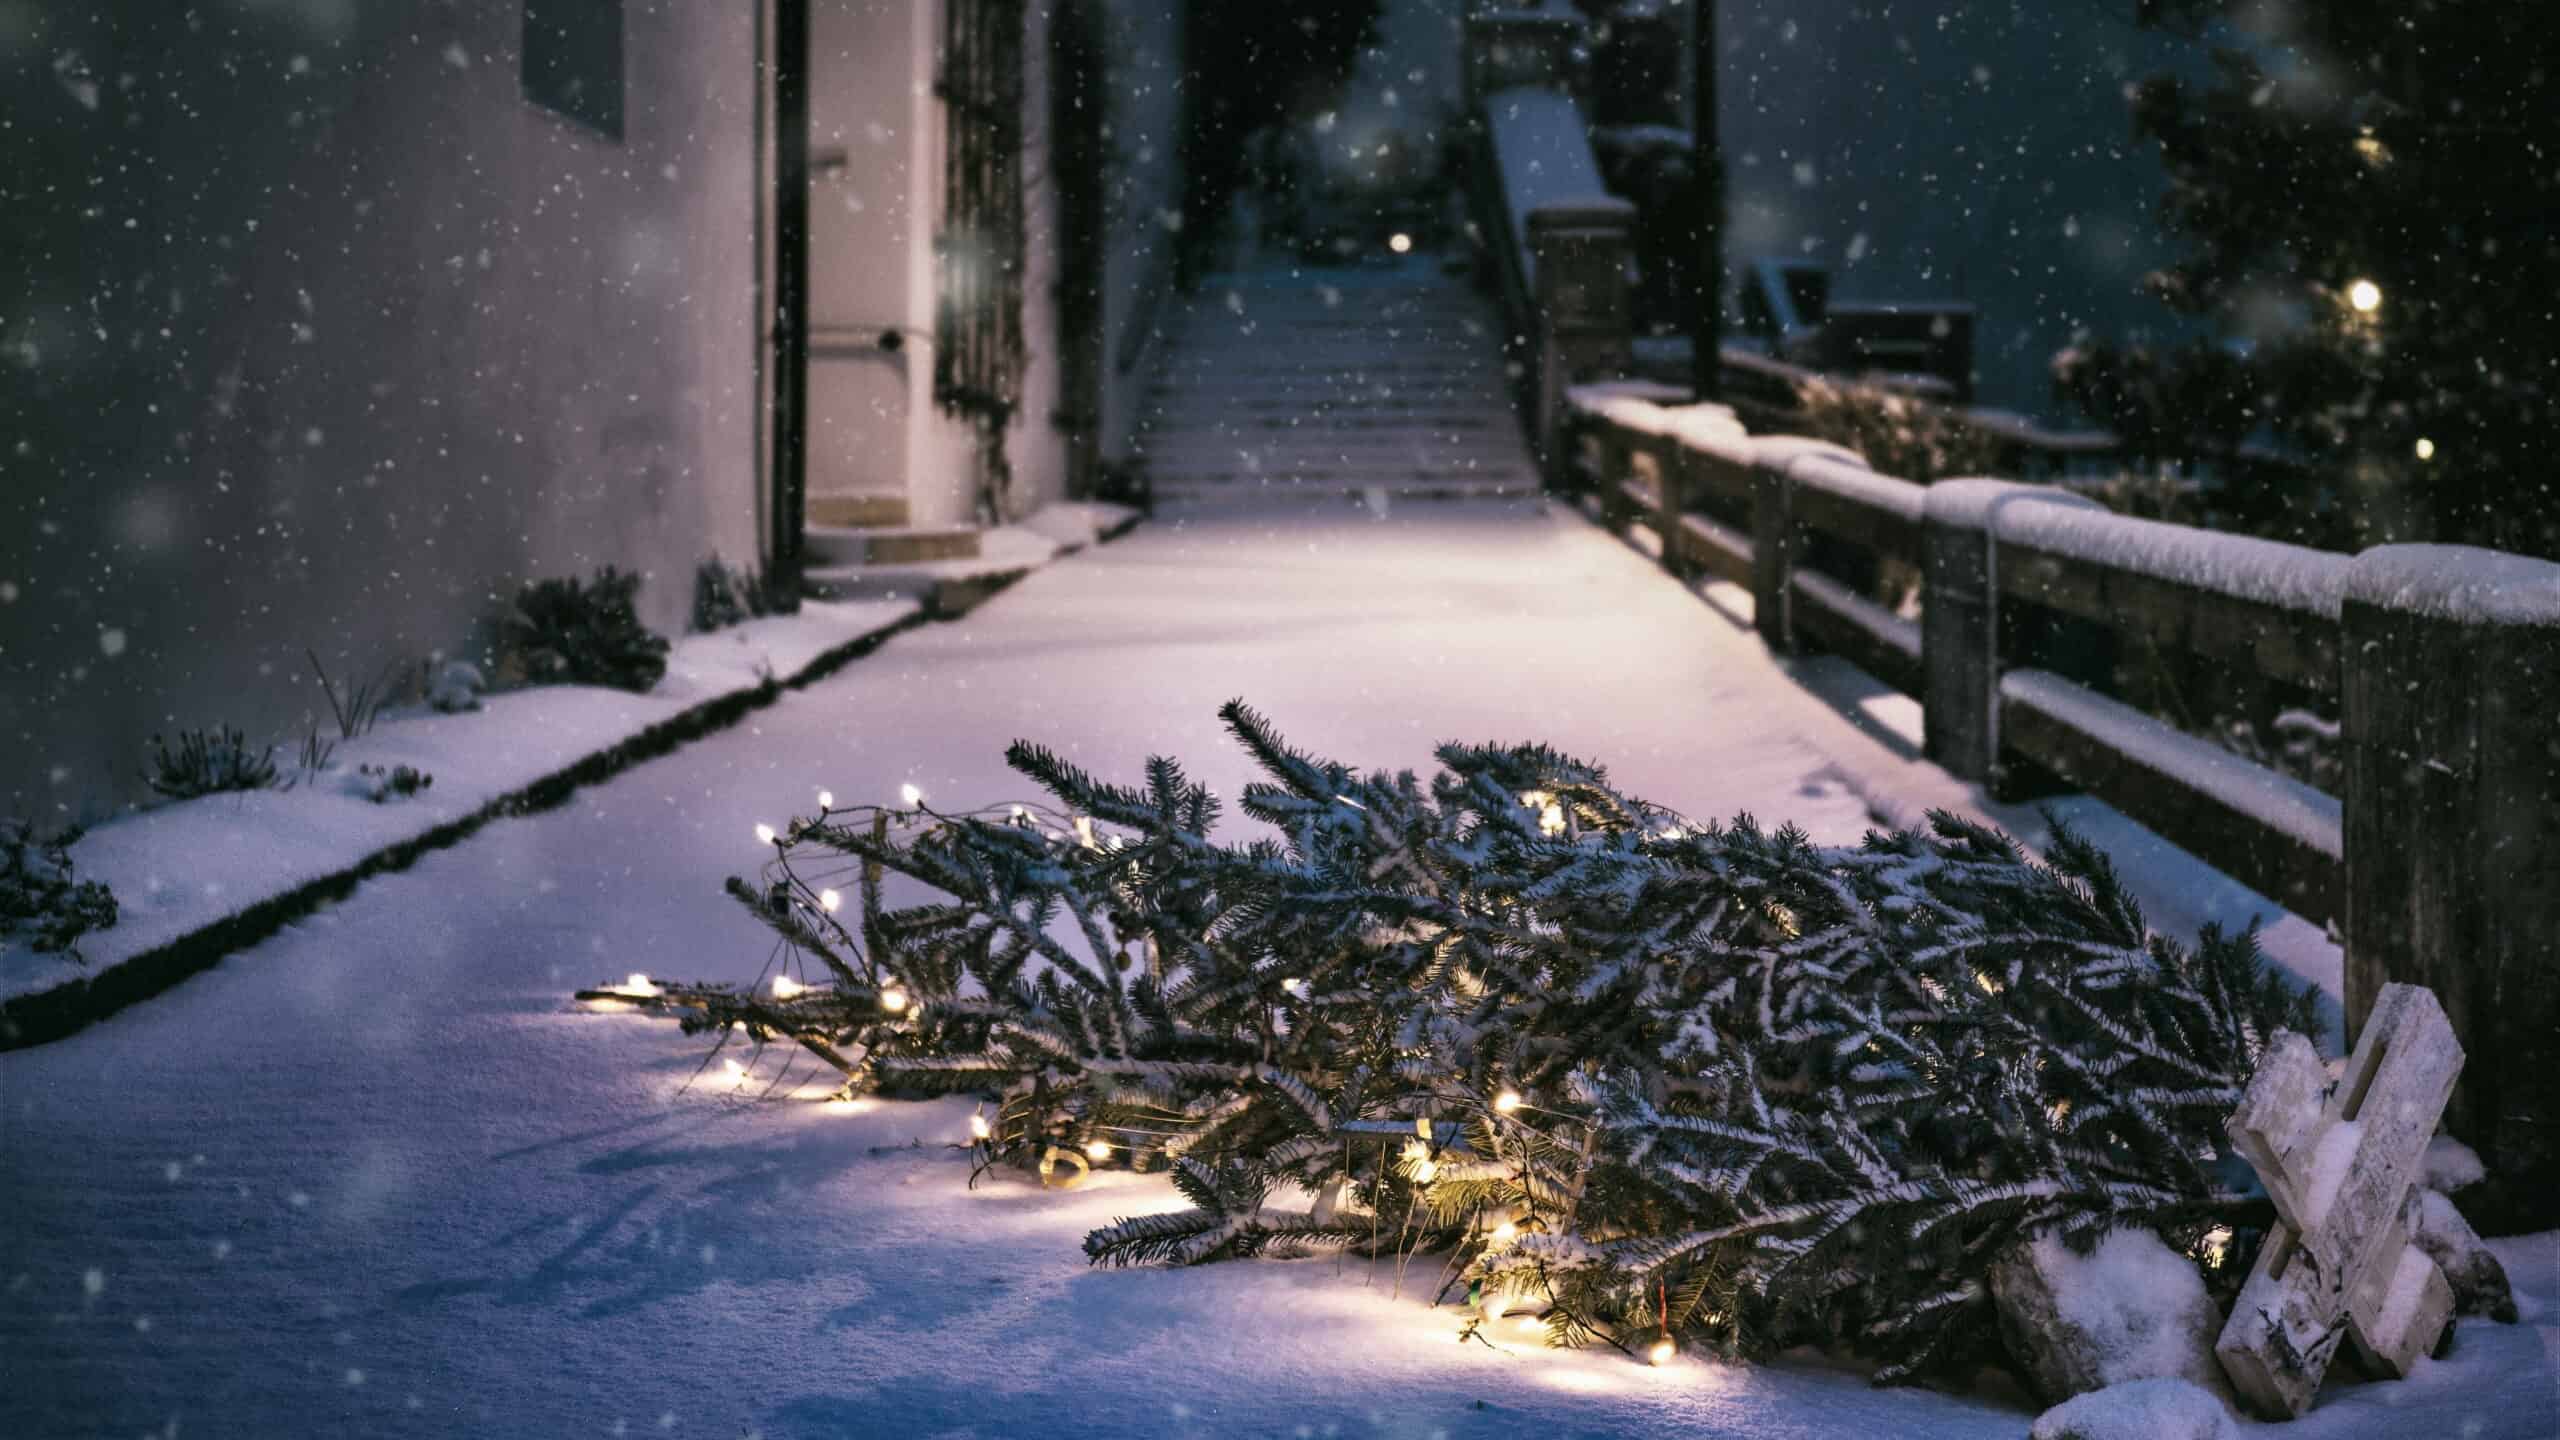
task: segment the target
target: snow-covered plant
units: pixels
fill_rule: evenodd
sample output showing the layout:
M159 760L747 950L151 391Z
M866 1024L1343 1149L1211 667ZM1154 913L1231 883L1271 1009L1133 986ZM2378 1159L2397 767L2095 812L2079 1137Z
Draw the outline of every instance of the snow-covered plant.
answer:
M1941 479L1992 473L2000 457L1994 441L1951 409L1868 385L1807 378L1797 383L1799 415L1791 427L1858 452L1876 472L1927 485Z
M253 747L239 728L222 726L211 729L181 731L174 746L165 737L153 736L154 755L143 777L152 790L165 798L181 800L230 791L256 791L274 787L280 782L271 747Z
M708 633L743 623L749 619L785 611L790 608L775 582L755 569L732 567L715 555L703 561L696 571L691 626L696 633Z
M1096 1263L1189 1262L1311 1247L1446 1251L1480 1309L1542 1315L1554 1339L1649 1346L1678 1335L1745 1356L1808 1341L1874 1355L1892 1380L1979 1364L1998 1342L1984 1281L1993 1258L2031 1234L2146 1224L2191 1247L2249 1205L2220 1178L2218 1130L2275 1030L2308 1024L2307 1004L2262 969L2250 938L2208 932L2193 951L2150 933L2102 854L2067 836L2037 865L1997 834L1944 815L1927 834L1872 835L1858 848L1819 848L1791 829L1697 824L1618 792L1599 769L1540 747L1444 746L1436 777L1360 772L1293 752L1253 711L1231 703L1223 717L1268 777L1243 792L1242 810L1274 833L1237 844L1211 839L1219 802L1162 758L1135 789L1102 783L1029 743L1008 756L1056 805L968 815L825 811L779 834L765 875L729 887L784 939L785 972L768 988L649 987L692 1026L796 1042L842 1071L848 1091L981 1094L977 1153L1054 1174L1096 1163L1169 1168L1194 1209L1106 1226L1085 1241ZM936 892L917 904L883 904L890 874Z
M602 685L634 691L648 691L665 672L669 641L644 627L633 603L642 577L605 565L590 579L557 576L524 586L500 624L505 667L528 682Z
M42 837L29 821L0 818L0 943L24 937L33 950L43 953L66 952L78 959L77 941L88 931L113 927L118 917L118 904L109 887L100 882L78 880L68 850L81 834L75 827Z
M430 788L433 783L433 775L406 764L397 764L387 767L364 763L358 767L357 788L369 800L377 804L412 797Z

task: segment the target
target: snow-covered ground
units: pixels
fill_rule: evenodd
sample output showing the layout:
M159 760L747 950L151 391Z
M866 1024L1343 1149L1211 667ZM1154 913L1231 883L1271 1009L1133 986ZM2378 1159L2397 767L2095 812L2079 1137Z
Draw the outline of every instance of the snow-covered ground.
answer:
M1439 1275L1315 1259L1168 1271L1090 1272L1077 1243L1100 1220L1179 1205L1163 1183L1114 1173L1066 1194L999 1177L968 1188L963 1103L834 1105L754 1096L818 1077L768 1056L742 1092L669 1024L570 1004L572 987L628 974L738 980L765 965L770 937L718 895L719 880L763 858L752 833L830 788L848 803L915 785L945 809L1023 796L1000 762L1008 739L1035 735L1103 774L1166 751L1230 794L1248 769L1215 725L1218 701L1246 695L1302 746L1363 764L1426 765L1435 739L1543 739L1605 761L1632 790L1707 816L1746 808L1845 841L1868 824L1867 794L1926 794L1889 745L1783 675L1750 634L1583 521L1528 505L1465 504L1166 524L1037 574L962 621L908 633L834 678L540 815L500 822L77 1037L0 1059L0 1436L372 1434L782 1436L2020 1436L2029 1412L2014 1396L1872 1391L1856 1373L1814 1359L1756 1368L1453 1344L1457 1315L1417 1301ZM2545 1237L2501 1244L2527 1318L2512 1328L2463 1321L2452 1354L2404 1384L2334 1388L2294 1436L2549 1437L2560 1432L2560 1275Z

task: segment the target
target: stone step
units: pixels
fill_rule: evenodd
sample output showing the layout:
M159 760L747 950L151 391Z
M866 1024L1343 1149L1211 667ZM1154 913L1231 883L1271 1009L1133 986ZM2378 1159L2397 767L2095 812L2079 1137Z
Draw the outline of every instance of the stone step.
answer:
M835 566L900 565L973 558L980 554L981 534L975 527L856 527L810 524L805 531L808 559L812 565Z
M902 493L810 495L806 501L806 523L813 527L880 529L904 528L910 523L909 499Z

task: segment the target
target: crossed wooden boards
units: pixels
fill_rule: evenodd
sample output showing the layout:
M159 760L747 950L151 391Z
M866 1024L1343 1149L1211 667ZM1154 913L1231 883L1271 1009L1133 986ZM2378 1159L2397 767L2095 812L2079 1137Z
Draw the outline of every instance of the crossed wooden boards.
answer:
M2417 1357L2433 1351L2452 1315L2452 1292L2436 1264L2408 1238L2405 1204L2465 1056L2437 999L2422 986L2385 985L2335 1091L2310 1041L2287 1032L2271 1046L2227 1127L2239 1150L2256 1170L2280 1214L2216 1344L2223 1368L2249 1406L2268 1419L2293 1418L2308 1409L2341 1342L2350 1341L2367 1369L2403 1378Z

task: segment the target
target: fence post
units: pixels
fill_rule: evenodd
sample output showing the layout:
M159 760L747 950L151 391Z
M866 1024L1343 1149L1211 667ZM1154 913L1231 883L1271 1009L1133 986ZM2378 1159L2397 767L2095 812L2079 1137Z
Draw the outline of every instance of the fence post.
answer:
M2347 1027L2352 1044L2386 982L2420 983L2437 994L2468 1057L2445 1124L2479 1150L2498 1184L2464 1200L2486 1229L2547 1228L2560 1221L2560 565L2466 547L2406 545L2367 550L2351 565L2342 615Z
M1625 277L1626 253L1634 208L1625 202L1603 197L1588 201L1554 203L1533 208L1527 216L1527 242L1534 270L1533 291L1539 324L1534 435L1542 463L1551 480L1559 471L1566 388L1581 379L1624 374L1632 364L1631 322Z
M1688 510L1689 475L1692 449L1682 438L1674 434L1659 437L1652 450L1657 482L1657 530L1661 544L1661 565L1675 578L1685 582L1693 577L1696 567L1689 563L1684 550L1682 521Z
M2000 779L1999 686L2002 664L1996 521L2005 505L2026 502L2102 508L2093 500L2049 487L1986 479L1941 480L1926 490L1923 518L1923 612L1922 617L1924 754L1956 778L1994 785Z
M1793 455L1755 457L1750 469L1753 561L1754 625L1767 647L1776 654L1794 654L1798 651L1792 623L1792 579L1800 539L1793 517L1791 470Z

